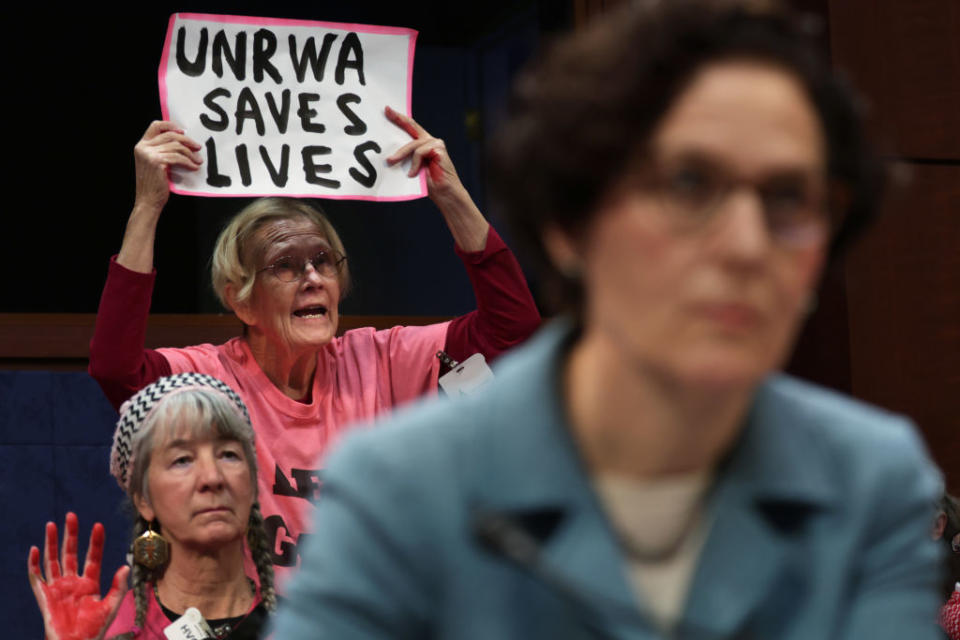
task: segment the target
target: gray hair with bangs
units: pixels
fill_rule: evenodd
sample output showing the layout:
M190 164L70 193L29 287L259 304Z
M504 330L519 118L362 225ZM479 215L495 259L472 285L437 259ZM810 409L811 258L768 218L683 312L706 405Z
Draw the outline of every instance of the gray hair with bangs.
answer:
M236 406L223 394L212 389L198 388L189 388L172 392L163 398L142 424L134 436L132 444L133 453L130 474L129 493L130 497L141 496L149 500L149 490L146 478L153 451L168 440L181 435L192 437L206 437L237 441L242 445L253 485L256 490L257 468L253 429L248 419L238 413Z
M150 501L147 475L154 450L167 441L180 436L222 439L240 442L245 455L254 492L258 487L254 432L247 408L237 393L225 383L207 374L188 372L157 379L125 402L121 408L110 456L110 470L134 505L137 497ZM264 526L264 519L254 493L245 537L259 578L260 594L267 611L274 611L277 604L272 561L272 548ZM131 588L135 603L135 626L143 628L146 620L149 584L155 584L162 576L166 566L151 568L134 562L131 571ZM149 530L151 526L134 507L134 522L132 534L135 539ZM132 640L134 633L117 636L125 640Z

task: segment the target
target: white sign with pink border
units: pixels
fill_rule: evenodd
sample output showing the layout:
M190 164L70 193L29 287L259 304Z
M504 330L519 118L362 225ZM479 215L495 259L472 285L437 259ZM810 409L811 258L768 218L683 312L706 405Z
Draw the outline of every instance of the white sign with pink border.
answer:
M354 24L203 14L177 13L170 18L158 75L163 117L179 125L202 146L203 165L200 171L172 170L170 190L182 194L204 196L252 196L273 195L390 201L415 199L427 195L424 176L407 177L408 162L388 168L384 159L411 139L407 133L385 119L385 106L410 115L413 62L417 32L412 29Z

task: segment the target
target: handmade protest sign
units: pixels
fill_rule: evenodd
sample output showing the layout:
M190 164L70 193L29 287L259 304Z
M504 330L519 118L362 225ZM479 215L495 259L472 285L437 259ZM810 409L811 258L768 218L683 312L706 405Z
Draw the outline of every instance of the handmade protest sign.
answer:
M203 14L182 13L171 15L159 71L160 97L163 117L183 127L187 135L202 144L203 167L195 172L177 169L171 172L171 191L182 194L208 196L254 196L271 195L376 200L406 200L426 196L426 182L422 175L410 179L404 166L387 167L385 158L411 139L408 134L387 120L383 113L385 105L410 115L413 60L417 31L402 28L296 20Z

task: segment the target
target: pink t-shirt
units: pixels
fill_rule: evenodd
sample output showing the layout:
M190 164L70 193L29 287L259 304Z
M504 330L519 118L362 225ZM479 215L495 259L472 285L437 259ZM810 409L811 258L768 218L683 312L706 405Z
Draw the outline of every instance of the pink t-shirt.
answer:
M257 436L259 499L268 537L272 540L277 584L282 585L287 575L298 563L298 543L301 535L310 531L311 506L319 492L321 460L346 428L371 421L375 417L424 394L436 392L440 363L434 354L444 346L448 322L426 326L396 327L381 331L370 328L354 329L335 339L320 352L310 402L305 404L289 398L273 385L257 364L246 342L238 337L218 346L207 344L184 348L166 348L158 350L169 363L172 373L201 372L221 379L237 391L247 405Z

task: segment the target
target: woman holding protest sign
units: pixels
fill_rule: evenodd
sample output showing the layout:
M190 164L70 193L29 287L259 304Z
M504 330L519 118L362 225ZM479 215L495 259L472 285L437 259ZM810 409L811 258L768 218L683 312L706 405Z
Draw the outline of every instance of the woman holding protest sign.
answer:
M337 338L338 304L350 283L346 254L336 231L317 209L298 201L278 198L258 199L234 217L219 237L213 259L213 281L219 297L244 323L244 334L224 344L152 351L142 347L153 282L153 247L157 223L168 196L168 171L172 166L195 171L201 166L200 146L171 122L153 122L135 148L137 186L136 199L119 254L111 262L91 344L90 371L115 406L159 376L188 371L204 372L225 380L240 393L250 410L259 437L260 495L276 564L285 568L296 564L298 537L307 529L309 505L319 487L318 459L348 424L369 419L437 387L439 363L434 354L442 349L459 361L477 351L489 359L526 338L539 325L539 315L515 258L479 211L460 181L442 141L433 137L409 117L387 108L386 117L411 135L412 140L386 159L391 165L411 159L410 176L425 170L429 194L442 213L473 283L478 310L448 322L424 327L395 327L389 330L357 329Z

